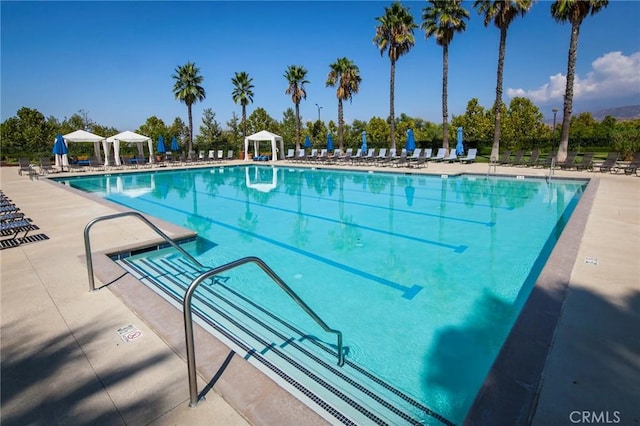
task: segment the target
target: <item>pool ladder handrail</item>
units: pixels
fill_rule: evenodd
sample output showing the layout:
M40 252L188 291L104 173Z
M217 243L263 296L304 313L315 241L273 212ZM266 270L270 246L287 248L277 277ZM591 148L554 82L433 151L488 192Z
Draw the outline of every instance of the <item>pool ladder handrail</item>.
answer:
M86 256L89 284L89 291L91 292L95 291L95 286L90 238L90 231L93 225L99 222L127 216L131 216L139 218L161 237L169 244L196 265L201 268L205 267L167 235L140 213L132 211L118 213L99 217L92 220L85 226L84 233L85 254Z
M183 303L183 310L185 329L186 350L189 382L190 400L189 407L196 407L198 402L198 397L196 373L196 365L194 345L193 326L192 312L191 305L192 297L196 289L203 281L220 273L248 263L254 263L259 267L290 297L327 333L337 334L338 367L344 366L343 339L342 332L331 328L274 272L262 259L254 256L248 256L225 264L205 272L194 279L188 288L185 295Z

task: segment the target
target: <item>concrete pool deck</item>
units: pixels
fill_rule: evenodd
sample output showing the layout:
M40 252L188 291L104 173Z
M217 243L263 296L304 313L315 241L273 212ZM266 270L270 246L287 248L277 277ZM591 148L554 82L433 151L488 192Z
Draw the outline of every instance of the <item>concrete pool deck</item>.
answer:
M110 290L89 293L82 235L85 225L94 218L121 211L111 203L102 203L41 178L32 180L27 175L19 176L15 167L1 167L0 189L32 220L49 239L0 251L1 273L2 424L77 424L214 425L275 424L323 423L321 419L311 417L294 402L281 401L280 405L261 404L262 394L245 395L242 405L236 402L243 397L229 394L236 375L242 374L231 368L220 368L221 376L203 402L194 409L188 407L189 396L186 364L182 354L168 337L159 333L133 308ZM547 362L531 424L544 425L586 423L583 416L607 416L612 421L619 417L621 424L640 424L640 408L637 403L640 385L640 177L572 171L556 171L556 177L590 178L599 180L573 265L559 323ZM93 253L154 239L152 232L128 217L111 226L96 226L91 235ZM417 172L430 174L487 173L487 164L432 164ZM523 168L497 167L497 174L545 176L549 170ZM131 324L143 333L140 337L125 343L116 331ZM180 235L185 230L154 220L170 236ZM410 170L385 168L384 171L405 172ZM207 382L203 379L197 388L203 389Z

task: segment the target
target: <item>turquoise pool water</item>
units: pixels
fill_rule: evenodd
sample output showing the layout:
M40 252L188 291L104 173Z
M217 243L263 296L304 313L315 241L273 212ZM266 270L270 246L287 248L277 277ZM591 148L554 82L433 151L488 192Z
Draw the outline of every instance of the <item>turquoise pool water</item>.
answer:
M162 171L62 179L65 184L191 229L212 243L211 249L197 255L202 263L214 267L249 254L263 258L328 324L344 333L349 358L402 389L454 423L461 423L553 247L586 185L585 181L502 178L478 176L447 177L251 166ZM272 285L257 283L252 270L233 270L234 288L304 328L317 327Z

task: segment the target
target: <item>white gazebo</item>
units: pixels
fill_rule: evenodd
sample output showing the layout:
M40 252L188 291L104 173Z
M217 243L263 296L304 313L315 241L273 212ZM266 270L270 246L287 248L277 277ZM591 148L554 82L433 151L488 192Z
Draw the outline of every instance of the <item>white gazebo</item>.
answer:
M89 132L84 130L78 130L62 136L67 147L70 142L77 143L94 143L94 153L99 162L102 162L102 156L100 152L100 142L102 142L103 149L106 157L108 149L106 138ZM68 166L68 160L67 155L62 155L62 164L58 164L59 160L56 155L56 166Z
M259 132L246 137L244 141L244 160L249 162L249 148L250 142L253 142L253 155L256 156L259 154L259 142L264 141L271 142L271 150L272 152L271 161L276 161L279 159L284 159L284 145L282 137L265 130ZM277 144L279 140L279 151Z
M147 141L149 153L149 162L154 163L154 157L153 142L149 137L130 131L125 131L107 138L107 142L113 143L114 153L114 160L116 165L121 165L119 152L120 146L120 142L131 143L137 144L139 153L144 156L143 147L143 143Z

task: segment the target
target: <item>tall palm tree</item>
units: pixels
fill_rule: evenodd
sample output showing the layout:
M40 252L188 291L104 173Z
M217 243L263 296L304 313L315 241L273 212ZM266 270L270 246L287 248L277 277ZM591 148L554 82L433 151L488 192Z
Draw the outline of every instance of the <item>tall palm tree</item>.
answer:
M335 63L330 64L330 71L327 78L326 87L337 87L336 96L338 100L338 132L339 146L340 150L344 150L343 139L343 128L344 124L343 113L343 101L347 100L351 101L353 95L358 93L360 84L362 80L358 68L354 62L345 57L337 59Z
M246 136L246 107L248 104L253 102L253 96L254 94L252 90L255 87L252 83L253 79L245 72L236 72L234 77L232 79L232 83L234 87L232 94L233 101L237 104L239 103L242 107L243 141Z
M189 132L189 143L188 148L190 154L193 148L193 130L192 107L193 103L203 100L206 96L205 90L201 85L203 81L204 77L199 74L200 69L195 66L195 63L189 62L176 68L172 77L175 81L173 92L176 99L186 104L188 110Z
M421 27L425 32L427 38L434 36L438 45L442 46L443 50L443 65L442 98L443 136L443 148L449 149L448 132L448 49L453 37L456 32L462 32L466 30L466 24L464 20L469 18L469 12L461 6L461 0L429 0L430 5L424 8L422 17L423 21Z
M597 13L608 5L608 0L556 0L551 6L551 15L556 21L562 23L571 22L571 30L570 43L568 57L568 68L566 78L566 86L564 99L562 131L557 156L557 161L564 161L567 155L570 123L572 111L574 82L578 43L580 27L583 21L588 15L592 15Z
M518 15L524 16L530 9L532 5L532 0L475 0L473 6L478 9L478 13L484 16L484 24L486 28L493 21L495 25L500 31L500 37L498 63L497 73L496 96L494 107L495 123L493 145L490 157L492 161L497 161L499 154L500 128L502 106L503 74L504 60L506 48L506 42L507 30L510 25Z
M380 51L381 55L388 50L388 56L391 62L390 79L390 128L391 148L395 149L396 145L395 140L395 113L394 109L395 95L395 65L398 59L403 55L409 52L415 43L414 29L418 27L415 23L413 17L408 8L403 7L400 2L396 1L390 8L385 7L385 15L375 18L379 24L376 28L376 34L373 41Z
M302 99L306 99L307 94L304 85L310 83L306 78L307 71L303 66L289 65L284 75L288 82L288 86L285 93L290 95L295 106L296 126L296 153L300 148L300 122L299 105Z

